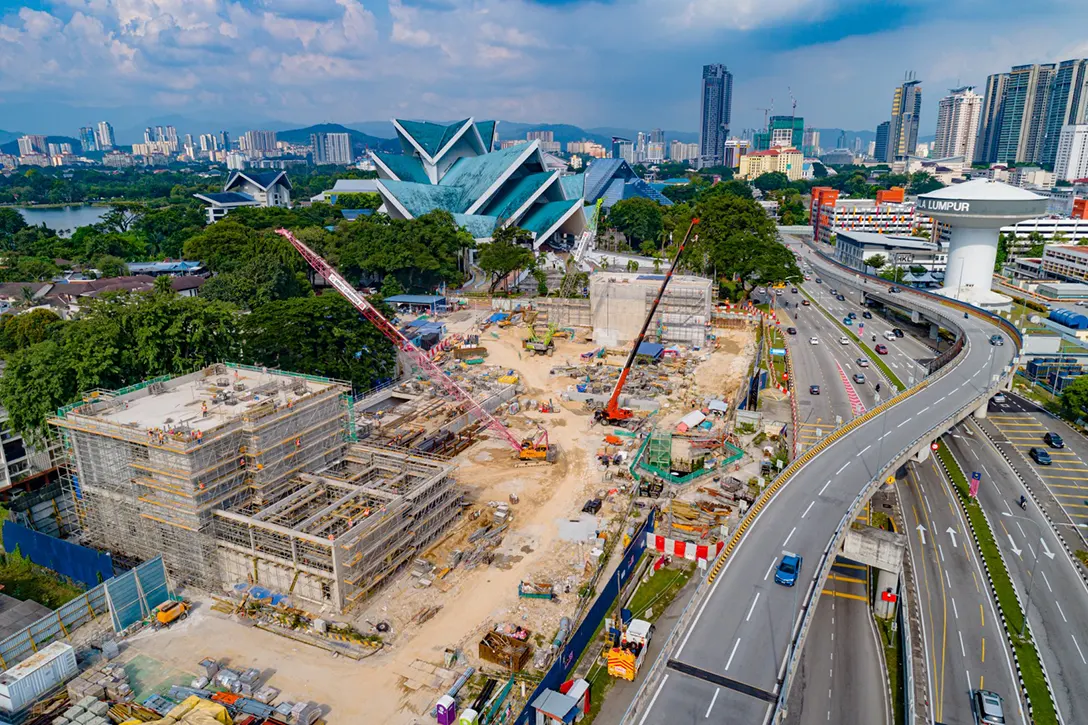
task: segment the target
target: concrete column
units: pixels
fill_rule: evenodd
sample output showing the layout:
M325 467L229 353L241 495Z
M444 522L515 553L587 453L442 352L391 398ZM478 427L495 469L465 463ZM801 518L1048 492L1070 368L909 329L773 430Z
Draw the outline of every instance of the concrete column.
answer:
M911 309L910 314L910 318L912 322L916 323L920 323L922 320L922 315L919 311Z
M898 574L878 569L877 575L873 608L874 615L883 619L892 619L895 615L897 603L884 601L881 597L881 593L889 590L894 593L898 594Z
M928 444L920 449L914 456L914 460L918 462L923 462L928 460L930 453L930 449Z
M981 420L986 418L988 407L989 400L987 397L979 406L973 413L975 418Z
M928 337L932 340L939 340L939 326L935 324L931 324L930 327Z

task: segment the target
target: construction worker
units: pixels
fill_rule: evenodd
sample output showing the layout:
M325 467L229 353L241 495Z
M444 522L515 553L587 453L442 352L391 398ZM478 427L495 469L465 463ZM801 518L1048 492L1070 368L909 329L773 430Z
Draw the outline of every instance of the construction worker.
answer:
M206 418L208 414L208 410L207 403L206 401L202 401L201 405L202 409L202 417Z

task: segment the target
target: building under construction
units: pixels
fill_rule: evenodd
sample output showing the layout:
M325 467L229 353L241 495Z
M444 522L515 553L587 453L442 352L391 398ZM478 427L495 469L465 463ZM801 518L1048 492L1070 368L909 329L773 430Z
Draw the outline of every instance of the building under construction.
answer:
M660 287L664 275L626 273L598 272L590 278L590 307L594 341L607 346L620 346L635 339ZM678 344L702 348L705 344L714 299L711 280L696 276L676 275L672 279L647 332L647 340L668 344Z
M430 535L429 524L445 526L456 515L428 517L437 493L422 484L414 460L394 463L379 448L347 449L354 437L352 402L348 383L227 363L176 378L162 377L117 391L94 391L63 410L50 422L60 430L69 462L63 481L75 505L78 524L87 543L136 562L162 554L174 578L206 588L269 576L268 587L280 587L282 580L255 562L259 559L295 567L280 590L286 592L300 580L307 584L303 597L344 607L378 575L385 576L402 563L404 534L385 521L396 519L415 535L412 516L423 516L423 538ZM243 574L223 552L236 550L236 517L253 521L252 530L286 532L291 543L283 551L255 534L248 535L251 564ZM454 487L447 466L432 475L447 488ZM451 493L441 500L460 511L460 497ZM342 556L333 553L329 543L345 546ZM325 581L311 585L304 573ZM309 508L298 504L304 497L314 504ZM224 545L216 544L221 529Z

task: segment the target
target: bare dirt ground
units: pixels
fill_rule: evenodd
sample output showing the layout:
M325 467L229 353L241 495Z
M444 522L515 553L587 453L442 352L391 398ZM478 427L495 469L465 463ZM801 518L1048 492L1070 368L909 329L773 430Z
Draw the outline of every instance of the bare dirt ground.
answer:
M284 696L310 700L329 706L328 723L382 722L397 725L430 721L430 705L450 685L453 673L441 668L447 649L461 650L470 663L478 666L477 645L482 634L497 623L511 623L532 630L534 648L552 641L562 616L573 616L578 603L577 588L585 581L592 542L561 540L561 531L570 531L567 521L579 518L583 502L615 486L597 467L595 455L603 443L604 428L591 428L592 417L578 404L560 402L560 394L575 381L550 375L552 366L578 362L579 354L595 347L557 338L554 357L528 355L520 347L526 329L515 326L499 331L492 327L479 338L489 351L487 363L515 370L526 390L518 398L558 403L558 413L520 412L507 420L518 437L533 435L538 423L547 429L550 442L560 447L560 460L552 466L517 467L513 450L499 438L488 437L459 456L457 476L471 505L461 523L424 557L442 568L454 549L470 550L467 539L494 511L489 502L508 502L515 493L520 503L510 505L513 518L493 564L466 570L461 566L424 588L406 573L349 617L362 629L383 620L393 627L384 650L358 663L234 622L205 607L175 629L136 639L131 648L167 661L173 667L190 671L203 656L229 657L234 663L278 670L271 684L284 690ZM692 402L716 396L731 402L747 369L753 337L747 331L718 330L718 349L704 352L693 373L664 403L662 415L687 412ZM555 582L559 601L519 599L516 590L521 580ZM608 497L593 528L605 529L627 509L627 497ZM459 313L453 329L467 326L470 313ZM418 622L421 611L438 608L428 620Z

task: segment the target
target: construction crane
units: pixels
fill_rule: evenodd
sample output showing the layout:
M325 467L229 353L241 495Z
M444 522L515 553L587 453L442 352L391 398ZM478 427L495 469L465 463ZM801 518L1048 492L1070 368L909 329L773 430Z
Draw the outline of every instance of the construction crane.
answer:
M532 441L520 442L503 423L485 410L463 389L448 376L421 350L413 344L362 295L356 290L320 256L286 229L275 230L291 243L317 273L322 276L405 355L436 385L464 406L467 412L483 426L495 432L520 453L525 448L534 446Z
M611 395L605 408L595 411L595 422L603 422L609 424L621 424L634 416L633 410L619 407L619 399L626 381L637 355L640 346L644 340L649 326L677 266L683 251L694 228L699 222L699 218L693 218L685 235L653 301L639 333L633 342L632 346L624 366L621 371Z

